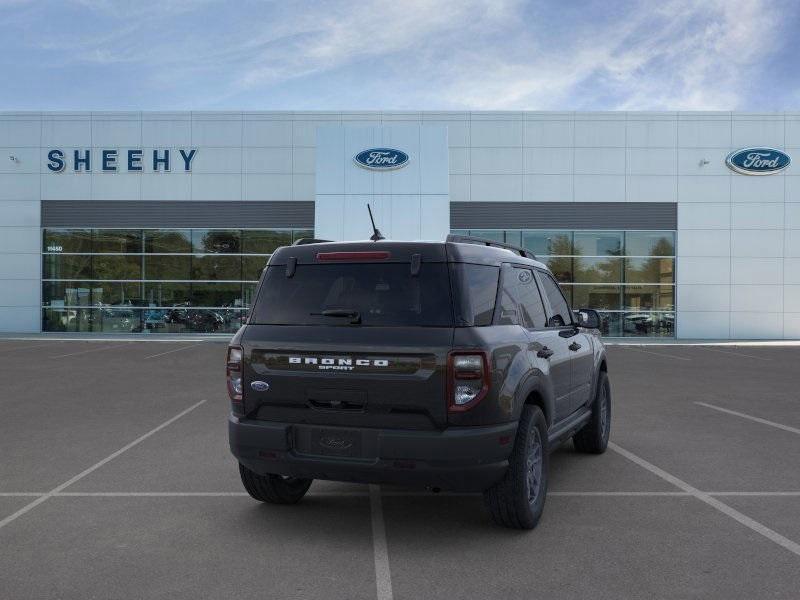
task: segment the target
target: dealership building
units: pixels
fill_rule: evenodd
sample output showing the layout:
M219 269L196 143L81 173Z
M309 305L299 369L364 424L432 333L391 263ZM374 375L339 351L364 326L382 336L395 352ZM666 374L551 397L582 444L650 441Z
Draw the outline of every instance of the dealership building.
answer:
M573 306L598 309L606 337L702 339L800 339L800 166L790 162L800 151L800 113L646 112L8 112L0 114L0 332L182 333L235 332L245 316L263 266L273 249L308 236L333 240L366 239L372 233L365 204L370 203L378 226L387 238L442 240L453 231L527 247L552 268Z

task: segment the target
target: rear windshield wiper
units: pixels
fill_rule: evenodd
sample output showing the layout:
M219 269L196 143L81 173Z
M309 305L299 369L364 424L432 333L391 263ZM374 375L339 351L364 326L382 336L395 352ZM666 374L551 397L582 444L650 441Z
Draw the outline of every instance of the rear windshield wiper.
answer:
M359 312L352 309L327 309L317 313L309 313L313 316L340 317L338 318L350 318L350 324L361 324L361 317Z

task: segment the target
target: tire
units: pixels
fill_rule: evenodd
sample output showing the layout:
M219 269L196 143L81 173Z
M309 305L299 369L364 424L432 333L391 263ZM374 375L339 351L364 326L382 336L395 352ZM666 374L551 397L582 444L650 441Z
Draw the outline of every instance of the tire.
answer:
M295 504L301 500L308 490L313 480L280 476L272 474L260 475L239 464L240 476L244 487L250 496L256 500L267 503L276 504Z
M493 521L497 524L506 527L520 529L533 529L538 523L543 512L547 489L549 466L548 437L546 421L540 407L527 405L523 409L509 462L509 467L503 479L494 486L484 491L484 501Z
M592 414L588 423L573 436L573 443L576 450L580 452L596 454L600 454L606 451L610 435L611 419L611 394L609 381L606 372L601 371L598 378L598 383L595 398L592 404Z

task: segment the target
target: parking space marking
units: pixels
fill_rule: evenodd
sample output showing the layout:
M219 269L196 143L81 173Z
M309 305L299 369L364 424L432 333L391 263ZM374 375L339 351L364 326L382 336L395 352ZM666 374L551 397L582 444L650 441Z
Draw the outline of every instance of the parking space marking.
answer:
M620 346L628 350L636 351L644 353L658 356L671 358L679 360L689 361L692 359L685 357L683 357L667 353L644 350L640 348L636 348L629 346Z
M382 506L380 486L370 483L369 488L373 542L375 573L378 600L393 600L393 594L388 554L388 549L383 511Z
M195 348L199 342L195 342L194 344L175 349L160 353L151 355L144 357L145 360L161 356L172 353L177 352L191 348Z
M696 400L695 404L735 416L773 427L796 434L800 435L800 429L778 423L736 411L703 402L697 402Z
M701 491L682 480L612 442L609 442L608 447L624 457L655 475L690 494L699 500L728 516L757 533L800 557L800 545L744 514L705 492Z
M735 497L739 496L756 497L800 497L800 491L774 491L770 492L758 491L739 491L741 492L733 491L722 491L718 492L707 492L708 495L713 496L730 496Z
M50 358L60 358L81 355L88 353L117 348L129 345L129 344L135 342L128 342L126 343L113 345L111 346L105 346L98 348L94 348L77 352L51 356Z
M772 359L768 358L745 353L734 351L723 350L716 348L707 347L707 346L698 345L697 347L708 351L726 354L735 356L751 358L764 361L771 361Z
M7 348L3 347L0 349L0 353L6 353L13 352L26 351L32 349L40 348L43 346L48 346L60 344L62 342L47 342L43 343L23 346L15 346L11 348Z
M34 492L0 492L0 497L39 497L44 496L81 498L114 497L174 498L235 497L250 497L246 492L60 492L56 493ZM548 496L559 497L681 497L694 496L689 492L677 491L673 492L661 491L577 491L573 492L563 491L548 491ZM710 496L718 497L800 497L800 490L796 491L709 491L701 492ZM482 492L441 492L383 491L381 497L482 497ZM311 491L309 495L319 497L369 497L369 491Z
M206 402L206 400L201 400L141 436L85 470L41 496L37 498L14 513L5 518L0 521L0 529L33 509L37 506L98 469L128 450L142 442L200 406Z

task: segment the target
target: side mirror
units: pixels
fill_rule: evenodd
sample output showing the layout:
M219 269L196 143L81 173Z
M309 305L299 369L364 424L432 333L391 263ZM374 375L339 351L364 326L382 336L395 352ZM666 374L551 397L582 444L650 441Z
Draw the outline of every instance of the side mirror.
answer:
M576 310L574 312L578 326L590 329L599 329L601 325L600 317L597 311L592 309L582 309Z

